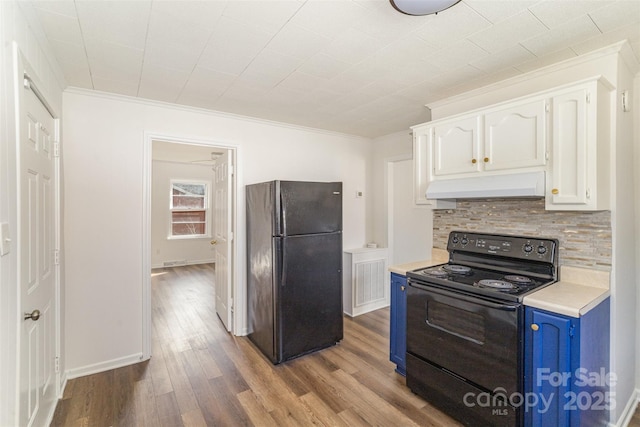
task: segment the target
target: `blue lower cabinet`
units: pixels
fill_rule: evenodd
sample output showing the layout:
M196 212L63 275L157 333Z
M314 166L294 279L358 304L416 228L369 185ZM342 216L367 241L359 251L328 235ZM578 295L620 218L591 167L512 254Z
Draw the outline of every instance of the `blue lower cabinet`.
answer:
M614 378L610 372L609 355L610 342L609 323L609 298L580 317L576 318L526 306L525 315L525 390L523 401L525 409L525 425L537 427L556 426L587 426L606 425L609 418L609 410L615 403L611 395L609 386Z
M391 273L391 295L390 318L390 360L396 364L396 372L406 377L406 291L407 281L406 277L395 273Z

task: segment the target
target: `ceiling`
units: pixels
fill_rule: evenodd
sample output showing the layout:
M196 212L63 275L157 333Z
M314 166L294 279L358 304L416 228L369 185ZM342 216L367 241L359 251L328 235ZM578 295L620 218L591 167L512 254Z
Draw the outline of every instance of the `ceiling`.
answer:
M430 119L425 104L628 39L637 58L640 58L640 0L464 0L439 14L419 17L400 14L385 0L246 0L172 1L162 0L96 1L92 0L30 1L70 86L198 107L276 121L370 137L388 134Z

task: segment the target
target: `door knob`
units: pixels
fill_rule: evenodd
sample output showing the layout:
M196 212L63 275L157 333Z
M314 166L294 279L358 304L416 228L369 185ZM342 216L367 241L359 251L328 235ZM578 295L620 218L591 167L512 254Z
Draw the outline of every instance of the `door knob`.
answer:
M476 164L477 163L477 159L474 158L471 160L472 164Z
M555 188L554 187L551 191L552 194L555 195L559 194L559 190Z
M40 318L41 314L39 310L35 309L37 310L34 310L30 313L25 313L24 316L24 320L31 319L31 320L36 321Z
M535 331L539 330L539 325L538 325L534 323L535 324L531 324L531 326L530 326L533 331Z
M210 243L211 245L215 245L217 244L217 240L211 240Z
M401 286L400 289L403 293L405 290L405 286Z

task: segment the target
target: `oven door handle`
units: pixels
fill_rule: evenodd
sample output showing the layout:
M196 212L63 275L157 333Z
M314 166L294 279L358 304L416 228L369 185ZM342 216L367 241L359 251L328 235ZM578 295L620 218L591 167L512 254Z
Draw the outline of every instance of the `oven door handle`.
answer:
M462 293L452 292L438 288L422 285L415 282L411 282L411 285L415 287L423 290L441 295L466 301L475 304L484 306L495 309L506 311L516 311L521 304L496 303L479 297L472 297Z

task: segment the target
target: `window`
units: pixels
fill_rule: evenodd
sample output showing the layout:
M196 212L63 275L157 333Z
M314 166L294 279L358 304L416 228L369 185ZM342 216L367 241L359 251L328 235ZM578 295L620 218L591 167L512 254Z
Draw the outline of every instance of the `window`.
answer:
M206 236L208 233L207 225L208 221L208 184L203 182L171 181L170 207L171 211L171 236Z

